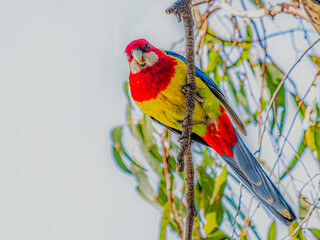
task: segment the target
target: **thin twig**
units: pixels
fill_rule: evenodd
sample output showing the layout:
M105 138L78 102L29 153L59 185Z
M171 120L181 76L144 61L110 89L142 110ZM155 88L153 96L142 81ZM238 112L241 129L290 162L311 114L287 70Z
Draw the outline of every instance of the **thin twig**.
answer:
M191 5L193 7L204 3L208 3L212 0L201 0L197 2L196 2Z

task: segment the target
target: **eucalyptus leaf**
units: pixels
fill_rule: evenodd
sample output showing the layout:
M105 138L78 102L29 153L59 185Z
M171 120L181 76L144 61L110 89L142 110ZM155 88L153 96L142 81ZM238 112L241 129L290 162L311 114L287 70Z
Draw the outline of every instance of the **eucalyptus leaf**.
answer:
M160 228L160 238L158 239L163 240L167 239L166 238L166 229L169 223L170 219L170 206L168 201L164 206L162 217Z
M276 226L275 221L273 221L270 226L269 228L268 235L268 240L276 240Z
M320 230L318 229L313 228L309 228L309 229L317 239L320 239Z

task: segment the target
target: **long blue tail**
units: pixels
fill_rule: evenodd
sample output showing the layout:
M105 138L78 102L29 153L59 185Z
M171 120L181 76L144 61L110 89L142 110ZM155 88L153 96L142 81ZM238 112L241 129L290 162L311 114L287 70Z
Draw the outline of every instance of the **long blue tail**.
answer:
M238 143L233 146L233 152L234 156L231 158L226 155L220 155L231 167L236 174L243 182L259 199L263 204L266 207L280 220L284 223L289 226L296 218L292 210L288 204L284 199L279 191L261 167L260 165L245 145L237 133Z

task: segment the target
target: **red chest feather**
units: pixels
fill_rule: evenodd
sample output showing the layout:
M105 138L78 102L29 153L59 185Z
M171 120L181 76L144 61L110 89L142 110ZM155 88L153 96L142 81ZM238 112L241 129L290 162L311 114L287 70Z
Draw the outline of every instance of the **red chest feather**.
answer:
M130 73L129 79L131 94L134 100L139 102L146 101L151 99L155 99L160 92L166 89L175 73L175 69L174 66L178 63L172 58L163 54L162 56L159 56L159 60L153 65L149 67L144 68L139 72L135 74Z

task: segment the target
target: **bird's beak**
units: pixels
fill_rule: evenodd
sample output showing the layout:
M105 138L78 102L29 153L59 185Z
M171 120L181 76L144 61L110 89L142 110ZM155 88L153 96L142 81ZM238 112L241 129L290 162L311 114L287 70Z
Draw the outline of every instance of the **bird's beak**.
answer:
M142 58L142 53L141 49L137 48L133 49L131 53L132 53L133 58L141 65L144 65L144 62Z

